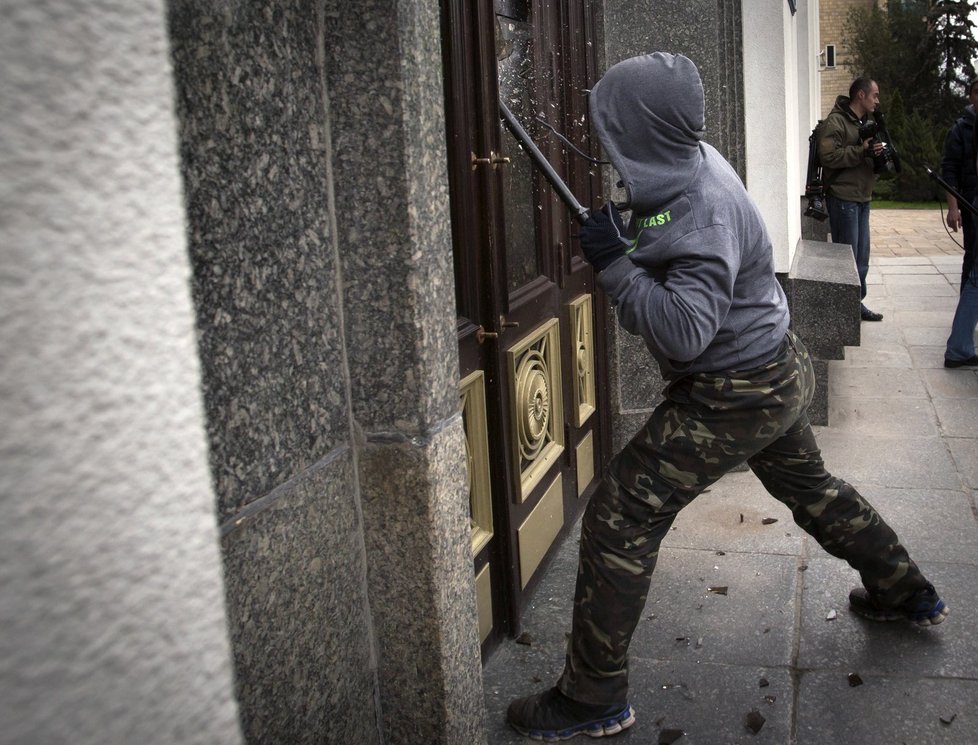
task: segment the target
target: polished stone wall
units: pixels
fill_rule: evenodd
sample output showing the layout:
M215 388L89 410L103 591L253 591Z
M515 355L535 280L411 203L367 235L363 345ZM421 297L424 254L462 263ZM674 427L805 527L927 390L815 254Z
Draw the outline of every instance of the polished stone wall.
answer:
M242 723L248 742L349 742L371 744L382 742L374 701L377 687L350 412L337 245L331 205L331 161L322 60L323 14L305 3L208 3L174 0L169 17L174 59L193 281L211 468L222 527L229 618Z
M468 484L464 460L464 437L459 408L455 297L444 121L439 0L372 0L352 5L336 3L326 12L325 67L330 93L330 118L336 205L353 414L360 439L359 468L371 607L379 653L379 681L385 743L476 743L485 741L481 672L473 575L469 544Z
M287 1L209 3L173 0L170 13L181 125L181 141L211 462L222 525L229 616L243 729L249 742L384 744L479 742L484 736L480 659L469 538L464 438L459 410L455 317L437 1L316 4Z

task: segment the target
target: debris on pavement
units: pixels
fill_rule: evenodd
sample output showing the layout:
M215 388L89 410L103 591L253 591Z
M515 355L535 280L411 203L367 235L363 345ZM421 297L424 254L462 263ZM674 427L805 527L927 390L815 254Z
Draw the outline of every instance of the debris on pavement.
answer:
M762 524L767 525L769 525L778 522L778 519L774 518L767 517L762 519Z
M684 730L674 729L665 729L660 732L658 741L658 745L671 745L684 736L685 734Z
M956 718L956 713L953 713L948 716L941 716L940 719L941 723L948 727Z
M849 673L847 677L848 677L849 687L855 687L863 684L863 681L860 676L856 673Z
M837 613L835 609L829 611L827 615L825 620L828 621L832 621L836 619L837 617Z
M532 645L533 641L532 636L527 632L523 632L520 636L516 638L515 643L528 646Z
M764 688L769 686L770 684L768 680L764 677L762 677L759 681L759 687Z
M728 586L712 586L707 588L708 591L712 593L726 596L728 591Z
M666 683L661 686L662 690L679 690L684 699L691 701L696 699L695 697L685 682L681 682L677 683Z
M763 726L766 720L760 713L758 710L754 709L747 714L745 720L745 725L753 734L757 734Z

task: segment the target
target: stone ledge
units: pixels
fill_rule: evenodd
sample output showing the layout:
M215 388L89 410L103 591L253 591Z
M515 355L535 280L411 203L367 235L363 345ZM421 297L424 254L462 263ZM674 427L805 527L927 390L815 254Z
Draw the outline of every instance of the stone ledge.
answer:
M800 240L789 272L784 282L792 320L792 328L805 343L813 358L816 375L816 393L808 413L813 424L828 424L828 360L845 358L845 346L858 346L860 342L860 287L854 259L849 245L810 240Z
M852 252L847 245L808 240L800 240L787 279L787 286L793 329L805 342L813 356L824 360L844 359L844 346L858 346L860 342L860 318L859 314L860 288Z

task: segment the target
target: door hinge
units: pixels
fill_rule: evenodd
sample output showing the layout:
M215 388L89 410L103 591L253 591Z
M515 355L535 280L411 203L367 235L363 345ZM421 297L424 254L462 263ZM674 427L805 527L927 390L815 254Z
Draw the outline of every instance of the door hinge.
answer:
M511 158L503 155L492 150L489 157L477 157L474 152L470 152L471 167L473 171L480 165L491 165L494 169L501 165L510 164Z

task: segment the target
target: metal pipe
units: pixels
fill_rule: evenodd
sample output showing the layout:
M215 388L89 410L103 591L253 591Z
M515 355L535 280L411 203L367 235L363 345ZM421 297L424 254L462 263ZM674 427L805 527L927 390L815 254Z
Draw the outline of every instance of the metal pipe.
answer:
M561 199L573 214L575 218L580 224L584 224L590 217L589 210L582 206L566 184L557 173L501 98L499 99L499 107L505 122L537 168L541 171Z
M925 169L929 176L943 188L946 192L951 194L957 200L959 209L965 209L973 215L978 216L978 211L970 201L930 168L925 166Z

